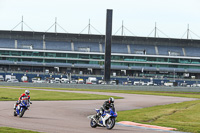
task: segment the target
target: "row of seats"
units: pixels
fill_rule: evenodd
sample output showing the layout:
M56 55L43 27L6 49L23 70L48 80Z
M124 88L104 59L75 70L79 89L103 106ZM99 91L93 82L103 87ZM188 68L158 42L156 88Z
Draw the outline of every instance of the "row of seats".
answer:
M71 43L69 42L59 42L51 41L47 41L45 42L46 48L46 50L62 50L71 51Z
M10 48L29 49L42 49L51 50L70 51L93 52L105 52L105 44L101 44L101 46L97 41L96 43L90 42L78 42L70 43L72 42L49 41L45 41L45 46L42 40L19 40L15 41L14 39L0 39L0 48ZM185 47L179 46L168 46L160 44L155 45L133 44L121 44L113 43L112 45L111 52L114 53L133 54L137 54L156 55L161 55L180 56L192 56L199 57L200 55L200 47L196 46L190 47L192 46L183 46Z
M0 48L13 48L15 47L14 43L15 45L15 40L11 39L0 39Z

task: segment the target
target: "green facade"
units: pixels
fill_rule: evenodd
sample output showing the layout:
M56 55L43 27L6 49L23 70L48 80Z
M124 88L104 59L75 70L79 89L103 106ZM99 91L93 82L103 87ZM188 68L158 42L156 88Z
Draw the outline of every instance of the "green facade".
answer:
M102 53L80 52L62 51L58 51L38 50L39 51L33 50L29 50L11 49L7 50L3 49L0 49L0 60L5 60L17 62L21 62L26 61L30 62L47 63L62 63L83 64L93 64L104 65L104 54ZM195 69L200 69L200 58L194 57L172 56L147 55L125 54L121 54L114 53L111 57L111 65L116 65L125 66L132 67L130 66L149 67L153 67L160 68L164 67L173 68L182 68L186 69L190 68Z

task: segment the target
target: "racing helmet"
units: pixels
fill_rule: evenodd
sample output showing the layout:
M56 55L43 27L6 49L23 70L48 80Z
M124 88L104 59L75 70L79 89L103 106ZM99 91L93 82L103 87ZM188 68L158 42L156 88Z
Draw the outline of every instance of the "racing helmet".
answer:
M108 103L114 103L114 98L112 97L110 97L108 101L110 102Z
M27 95L27 97L30 93L30 91L29 90L25 90L25 95Z

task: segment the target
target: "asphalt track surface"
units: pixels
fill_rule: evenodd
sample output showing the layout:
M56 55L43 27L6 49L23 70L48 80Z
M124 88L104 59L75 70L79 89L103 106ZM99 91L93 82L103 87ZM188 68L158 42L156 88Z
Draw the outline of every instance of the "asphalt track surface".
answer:
M104 100L83 100L79 101L34 101L29 110L27 110L22 118L16 117L13 116L13 107L14 101L0 101L0 126L4 126L30 130L42 132L55 133L103 133L107 132L112 133L151 133L162 132L160 131L152 130L143 128L131 127L127 127L120 125L116 124L112 130L108 130L102 127L91 128L89 124L91 119L86 118L90 115L95 114L95 108L99 108L103 104ZM177 103L185 101L196 100L192 98L171 97L165 96L142 95L134 94L107 93L101 92L70 91L61 90L64 92L84 93L95 94L110 95L124 97L124 99L119 99L115 100L116 111L128 110L132 109L136 109L158 105L162 105L166 104ZM58 90L45 90L48 91L60 91Z

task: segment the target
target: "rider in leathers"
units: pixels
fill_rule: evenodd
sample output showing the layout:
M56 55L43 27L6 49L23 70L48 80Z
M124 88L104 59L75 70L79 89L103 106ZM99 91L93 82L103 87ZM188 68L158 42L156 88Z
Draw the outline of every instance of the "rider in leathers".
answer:
M25 93L24 93L20 96L18 100L14 106L14 110L16 110L16 107L20 104L22 99L27 99L29 103L31 103L30 100L30 95L29 97L30 91L29 90L25 90Z
M99 117L103 114L105 110L109 110L110 107L114 107L114 98L110 97L107 101L104 102L103 106L101 106L100 111L101 112L97 113L96 118L97 121Z

